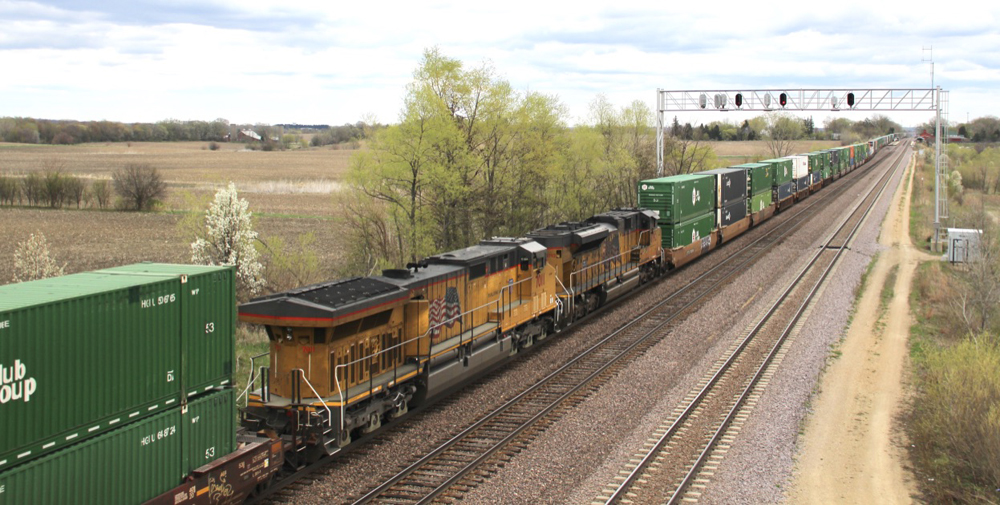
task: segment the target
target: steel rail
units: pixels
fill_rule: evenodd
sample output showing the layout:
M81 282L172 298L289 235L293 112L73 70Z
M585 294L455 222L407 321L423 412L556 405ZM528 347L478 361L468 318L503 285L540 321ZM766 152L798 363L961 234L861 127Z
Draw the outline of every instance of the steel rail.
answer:
M656 457L662 448L677 432L735 362L753 339L774 314L782 303L787 298L826 250L825 245L818 250L760 320L748 333L736 348L668 429L649 450L627 477L620 483L614 493L605 501L609 504L621 500L630 487ZM710 448L714 446L717 439L713 439L701 455L674 495L677 496L680 489L685 488L708 454ZM867 199L867 197L859 202L827 240L829 245ZM887 170L882 182L882 190L891 178L890 176L898 165L899 158L893 162L895 166ZM780 346L780 341L754 378L754 383L770 361L773 354ZM809 301L805 301L795 317L796 321ZM731 417L727 417L723 426L730 424ZM838 257L844 251L842 247L837 253ZM732 415L739 409L734 407ZM872 202L879 200L877 196ZM792 328L794 322L787 327ZM874 186L869 195L875 190ZM786 335L779 340L783 341ZM721 435L722 429L717 432ZM737 407L742 401L742 396Z
M675 311L675 313L638 338L601 367L591 373L574 387L564 393L466 465L415 503L426 503L438 496L517 437L622 359L630 354L633 349L643 343L735 274L742 272L741 268L770 249L761 248L734 265L730 265L742 254L770 239L796 229L806 222L814 207L830 199L816 196L809 205L801 207L785 221L730 255L682 288L610 334L550 374L482 418L354 502L357 505L370 502L479 429L550 382L593 353L605 346L624 332L640 324L659 309L683 295L687 295L706 279L728 266L732 268L693 299ZM840 185L841 191L825 193L831 199L847 188Z

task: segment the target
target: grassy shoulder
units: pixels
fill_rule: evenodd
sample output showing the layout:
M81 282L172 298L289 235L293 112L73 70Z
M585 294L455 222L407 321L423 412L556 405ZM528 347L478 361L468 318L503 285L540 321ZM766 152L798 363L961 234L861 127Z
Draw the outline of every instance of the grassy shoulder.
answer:
M911 444L910 455L924 498L931 503L1000 503L1000 347L1000 330L996 316L976 314L970 301L979 296L974 268L932 261L921 264L917 269L910 300L914 321L910 331L910 353L914 394L905 422ZM911 203L911 238L918 247L929 251L934 219L933 166L925 155L918 155L918 171ZM964 188L951 192L949 226L972 227L963 222L978 209L980 214L996 212L991 196L975 189ZM978 316L983 324L974 323Z

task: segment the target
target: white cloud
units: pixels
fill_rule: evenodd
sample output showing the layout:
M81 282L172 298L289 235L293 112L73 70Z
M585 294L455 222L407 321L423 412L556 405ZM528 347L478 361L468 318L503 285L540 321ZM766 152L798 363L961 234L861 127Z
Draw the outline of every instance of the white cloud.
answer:
M437 45L444 54L476 67L487 60L518 89L559 95L575 122L587 117L589 103L600 92L620 106L639 98L653 106L656 89L816 87L929 87L929 65L921 62L922 46L933 44L938 84L950 89L952 109L1000 116L1000 100L987 90L1000 76L996 6L970 13L914 4L899 9L875 8L865 2L838 3L830 8L803 9L801 4L783 6L725 2L720 5L672 7L662 2L503 2L299 2L284 4L257 0L46 2L0 0L0 66L6 70L0 88L6 106L0 114L53 118L141 121L226 118L240 122L346 123L373 112L382 121L396 121L407 84L425 49ZM709 121L717 117L694 114L684 120ZM925 120L919 112L914 120L900 113L903 124Z

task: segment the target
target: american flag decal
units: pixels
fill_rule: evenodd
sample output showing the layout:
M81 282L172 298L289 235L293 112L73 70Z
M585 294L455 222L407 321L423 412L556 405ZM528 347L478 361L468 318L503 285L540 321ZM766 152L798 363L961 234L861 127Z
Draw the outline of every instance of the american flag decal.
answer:
M458 322L458 317L461 313L461 309L459 295L456 287L448 287L444 298L432 300L429 307L429 323L432 329L431 332L432 336L437 336L441 330L441 325L450 328Z

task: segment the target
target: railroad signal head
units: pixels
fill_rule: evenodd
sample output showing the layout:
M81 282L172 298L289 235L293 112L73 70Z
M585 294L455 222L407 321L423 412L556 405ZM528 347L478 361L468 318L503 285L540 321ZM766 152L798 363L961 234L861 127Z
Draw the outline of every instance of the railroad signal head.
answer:
M701 93L699 97L699 105L702 109L706 108L707 104L707 96L705 93Z
M847 95L847 103L849 107L853 107L855 103L855 96L853 92L849 92Z
M783 107L785 107L787 103L787 94L782 92L779 96L779 104Z
M741 93L737 93L735 96L734 100L736 107L741 107L743 103L743 98Z

